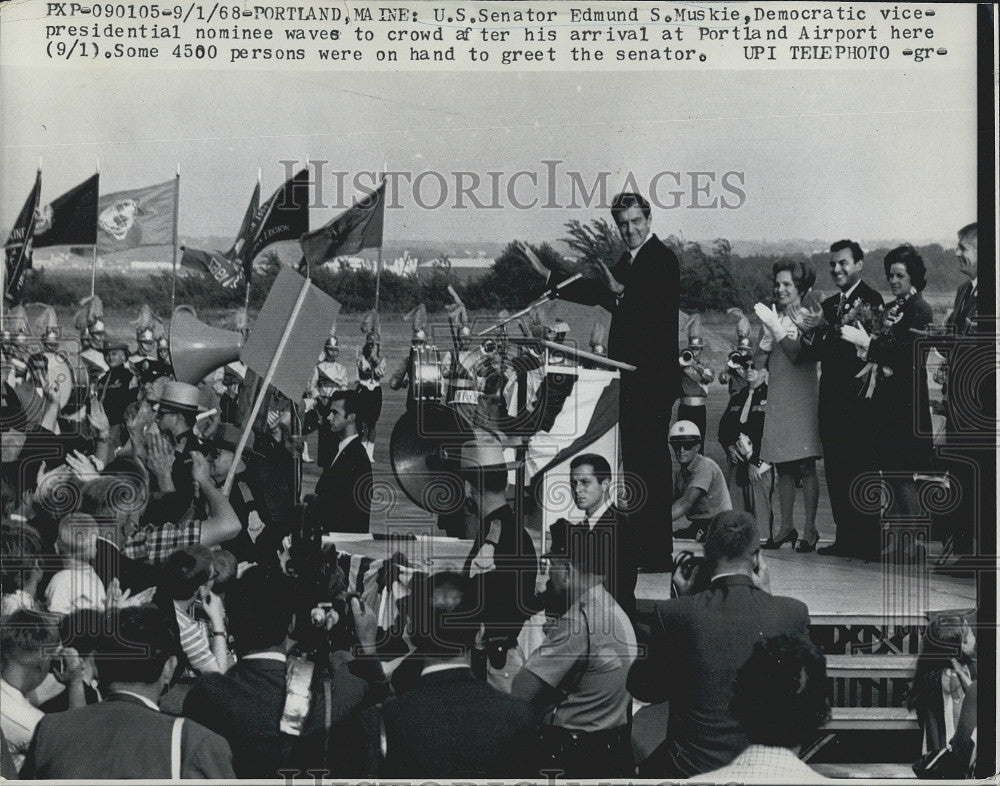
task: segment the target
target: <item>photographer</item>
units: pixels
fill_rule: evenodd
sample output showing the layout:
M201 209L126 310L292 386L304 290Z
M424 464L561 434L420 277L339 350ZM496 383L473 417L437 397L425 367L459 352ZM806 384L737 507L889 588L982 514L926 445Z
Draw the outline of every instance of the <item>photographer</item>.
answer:
M726 511L716 514L709 524L705 548L706 561L688 582L673 577L682 595L689 590L701 571L712 570L712 581L707 589L692 595L656 602L647 656L634 662L628 677L628 690L635 698L655 704L670 700L670 716L665 743L653 758L640 766L639 774L644 777L688 778L727 765L748 745L746 734L730 712L730 701L738 669L748 659L758 639L786 633L808 641L808 610L800 600L771 596L767 567L760 550L757 522L744 511Z
M73 648L61 648L59 633L51 617L22 608L5 619L0 634L0 727L13 756L15 765L21 769L35 729L45 714L30 703L26 696L40 686L50 671L68 688L68 704L71 709L86 706L80 658Z
M233 767L238 778L281 778L281 771L323 770L335 777L360 777L363 773L363 735L359 710L383 697L379 689L384 677L374 655L376 624L374 611L364 609L356 597L347 601L361 656L357 661L369 665L373 675L370 683L350 672L350 654L339 650L314 662L289 654L294 644L289 635L295 628L295 595L286 577L253 566L226 592L226 610L239 662L225 674L205 674L193 685L184 702L184 714L227 738L233 751Z

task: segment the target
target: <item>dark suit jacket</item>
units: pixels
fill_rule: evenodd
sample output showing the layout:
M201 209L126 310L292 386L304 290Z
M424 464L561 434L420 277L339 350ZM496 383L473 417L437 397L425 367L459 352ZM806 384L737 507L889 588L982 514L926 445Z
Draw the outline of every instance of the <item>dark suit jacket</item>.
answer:
M559 291L562 298L587 305L600 305L612 314L608 343L608 357L635 365L637 373L623 375L623 384L632 384L630 378L655 385L658 398L665 389L671 401L680 395L680 378L677 364L678 350L678 319L680 287L680 266L676 255L654 234L647 239L632 263L627 251L611 270L615 278L626 287L618 302L602 283L592 279L582 279Z
M312 687L314 696L302 735L296 738L280 733L279 727L286 694L286 663L269 659L240 660L225 674L207 674L200 677L185 698L184 714L218 733L228 740L233 752L233 765L237 778L280 778L279 769L325 769L328 761L332 768L331 777L359 777L363 775L363 733L358 712L365 700L367 684L343 667L333 672L329 752L324 760L325 696L318 678Z
M529 705L522 700L501 692L474 677L471 669L462 668L434 672L421 677L415 688L383 705L382 715L387 741L387 754L379 773L380 778L486 779L536 776L538 771L536 750L537 738Z
M855 376L866 364L857 357L856 347L839 337L841 322L838 312L840 292L822 302L822 309L827 325L819 329L804 345L803 357L820 361L822 370L819 393L819 420L821 440L825 443L854 443L855 436L868 434L871 428L870 415L863 411L871 408L868 401L859 395L862 384ZM849 308L859 300L868 304L874 310L883 305L882 296L862 280L851 294L845 307Z
M602 533L602 537L607 537L609 541L605 548L612 557L614 571L605 577L604 586L634 623L636 619L636 606L635 589L637 582L638 565L634 532L627 514L610 505L594 524L593 529ZM559 551L560 538L565 538L568 530L582 526L582 522L569 524L569 528L559 527L561 520L554 523L550 533L553 551Z
M87 779L113 780L124 779L147 779L168 780L170 776L172 727L176 718L151 709L133 697L112 693L106 700L83 708L47 715L38 725L21 774L23 778L76 780ZM234 775L229 747L223 738L191 720L185 720L181 737L181 778L232 779Z
M879 379L873 396L879 439L877 452L882 470L928 471L932 468L931 425L926 362L926 354L917 343L917 337L910 329L923 330L933 319L932 309L919 293L909 298L903 306L899 320L887 335L874 336L868 350L868 359L891 370L891 375Z
M106 588L114 578L118 578L122 590L130 589L133 595L151 586L163 587L161 567L134 560L128 557L112 542L103 538L98 538L96 542L96 552L91 564Z
M355 438L345 447L343 451L322 474L315 489L314 513L327 531L369 533L373 480L370 460L359 437Z
M665 757L665 774L669 777L690 777L729 764L748 744L747 737L729 710L737 671L750 656L755 643L779 634L797 635L808 641L808 610L801 601L786 597L775 597L755 587L749 575L730 575L714 580L708 589L694 595L658 602L652 627L649 653L635 662L629 674L628 691L637 698L656 703L670 700L670 714L666 742L659 753Z

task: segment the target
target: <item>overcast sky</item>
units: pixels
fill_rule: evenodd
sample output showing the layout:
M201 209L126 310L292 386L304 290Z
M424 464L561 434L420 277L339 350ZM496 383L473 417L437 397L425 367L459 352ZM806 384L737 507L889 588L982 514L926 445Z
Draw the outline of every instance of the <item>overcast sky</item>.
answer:
M745 201L738 210L680 208L655 211L653 231L695 238L727 237L731 239L856 238L948 239L975 216L975 81L971 68L922 70L906 71L710 71L695 73L370 73L167 71L26 68L6 67L0 79L3 102L0 214L5 235L30 189L39 156L44 156L43 203L88 177L100 160L102 193L165 181L181 166L180 232L186 236L234 235L261 166L265 195L278 186L284 175L281 159L326 159L333 170L380 169L441 172L449 182L449 203L439 209L421 209L406 189L386 218L386 239L544 240L562 237L565 221L605 216L599 208L516 210L506 198L507 179L519 169L539 173L537 189L522 178L516 197L547 199L546 159L558 159L557 202L569 201L568 172L577 171L589 186L603 170L613 193L631 170L642 189L661 171L742 172ZM455 171L502 172L502 209L453 209ZM707 196L739 201L716 182ZM425 203L437 198L436 181L426 180ZM313 227L329 219L335 212L316 210ZM660 180L664 200L674 182Z

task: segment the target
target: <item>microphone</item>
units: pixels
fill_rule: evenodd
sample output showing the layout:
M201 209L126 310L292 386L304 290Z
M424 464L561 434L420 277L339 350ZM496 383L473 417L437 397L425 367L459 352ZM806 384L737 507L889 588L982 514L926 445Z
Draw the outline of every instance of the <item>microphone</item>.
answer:
M582 278L582 273L577 273L564 280L552 287L551 287L546 291L545 295L550 301L559 297L559 290L565 287L579 279Z

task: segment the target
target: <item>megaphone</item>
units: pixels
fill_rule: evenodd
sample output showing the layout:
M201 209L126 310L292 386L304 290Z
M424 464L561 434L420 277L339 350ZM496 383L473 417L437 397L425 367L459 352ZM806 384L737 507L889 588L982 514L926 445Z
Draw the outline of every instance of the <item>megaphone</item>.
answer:
M212 327L200 321L191 306L179 306L175 310L171 320L169 337L170 351L175 377L179 381L196 385L217 368L238 359L244 340L243 334Z

